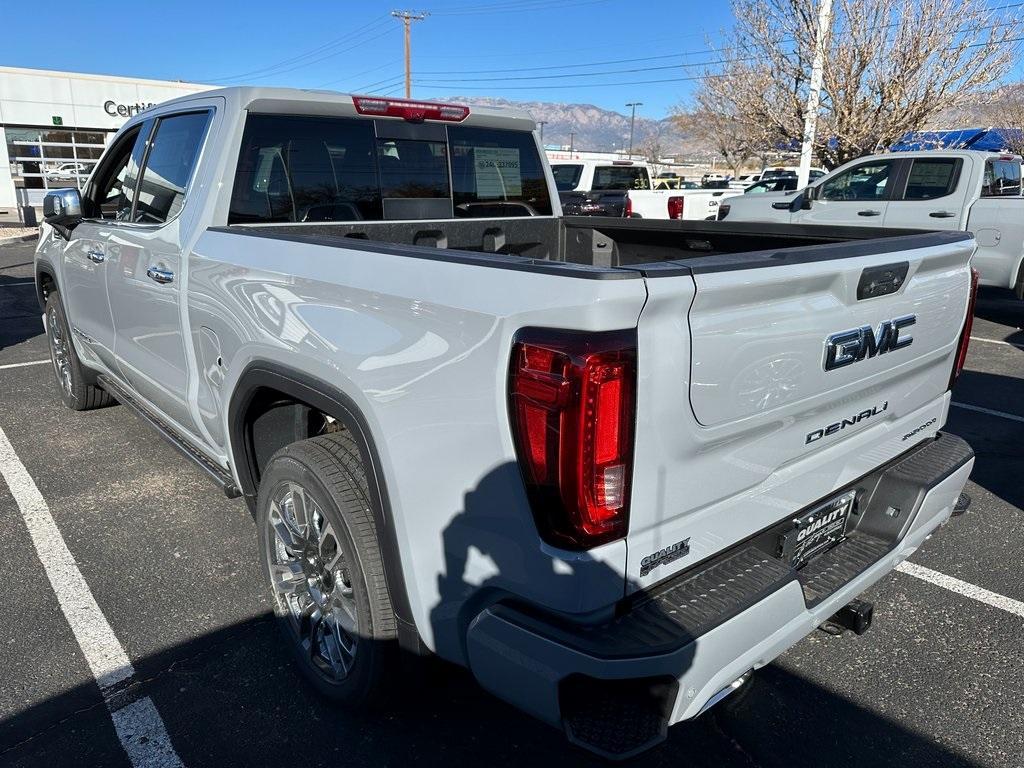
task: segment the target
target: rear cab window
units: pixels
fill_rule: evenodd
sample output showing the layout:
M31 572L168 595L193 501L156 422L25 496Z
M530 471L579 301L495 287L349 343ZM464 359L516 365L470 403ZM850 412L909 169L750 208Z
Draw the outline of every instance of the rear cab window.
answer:
M641 166L608 165L594 167L594 178L591 187L592 191L627 190L647 190L651 188L649 175L647 169Z
M579 183L582 175L583 168L583 164L556 164L552 166L552 170L557 190L561 192L575 190Z
M1014 159L1002 159L994 160L990 159L986 163L981 197L1017 197L1021 195L1021 169L1020 162Z
M552 208L542 163L531 132L481 128L462 125L414 124L356 118L252 114L247 117L236 173L229 217L229 223L413 220L551 215Z

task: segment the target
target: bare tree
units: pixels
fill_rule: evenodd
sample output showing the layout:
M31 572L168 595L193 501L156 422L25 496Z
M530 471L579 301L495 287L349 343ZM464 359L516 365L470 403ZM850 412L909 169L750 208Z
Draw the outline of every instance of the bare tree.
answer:
M708 88L700 88L696 95L696 109L690 111L676 110L672 118L678 127L721 156L734 175L738 176L750 160L761 155L761 151L768 143L763 131L756 125L746 122L734 105L725 99L718 100Z
M1018 155L1024 155L1024 82L1001 88L993 92L992 96L986 100L983 110L983 118L989 126L999 129L1004 142L1003 149Z
M906 133L924 127L934 114L953 109L993 85L1017 60L1024 19L1014 12L999 11L975 0L835 0L833 28L826 33L826 54L816 155L826 166L833 167L856 157L890 146ZM721 115L757 129L771 146L797 147L802 137L804 112L817 30L816 0L731 0L737 22L721 64L707 71L695 100L701 105L721 104Z

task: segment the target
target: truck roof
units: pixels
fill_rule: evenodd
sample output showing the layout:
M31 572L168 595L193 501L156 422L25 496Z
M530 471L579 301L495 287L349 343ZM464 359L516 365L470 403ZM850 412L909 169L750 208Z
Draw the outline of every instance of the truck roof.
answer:
M1019 155L1008 152L983 151L970 149L936 149L932 150L901 151L875 154L857 159L862 160L874 158L953 158L982 157L988 159L1010 158L1019 159Z
M358 114L352 98L374 99L395 104L446 104L455 102L440 102L432 100L410 100L369 95L351 94L325 90L248 86L238 86L210 90L187 95L163 102L153 109L182 106L214 97L224 98L230 110L298 114L350 116L359 116L377 119L403 119L381 115ZM468 106L469 116L460 123L478 126L533 131L537 125L530 114L522 109L477 105L460 102L459 106ZM139 114L144 119L151 110L145 110Z

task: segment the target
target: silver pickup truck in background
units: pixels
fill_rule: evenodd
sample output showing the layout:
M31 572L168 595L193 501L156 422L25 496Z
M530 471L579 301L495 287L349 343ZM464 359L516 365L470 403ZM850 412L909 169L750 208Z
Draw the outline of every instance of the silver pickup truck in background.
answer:
M1024 299L1024 199L1021 181L1021 160L1019 156L968 150L931 150L915 152L898 152L859 158L842 166L800 190L784 195L745 195L723 198L718 213L719 220L922 229L972 232L978 247L971 264L979 271L981 285L1014 290L1018 299Z
M970 336L973 237L963 232L561 217L557 190L528 116L516 111L291 90L232 88L177 99L138 113L114 138L83 191L49 194L34 269L61 398L77 411L118 401L147 421L230 496L243 496L254 516L266 580L284 634L304 675L324 694L351 708L386 699L395 688L398 652L431 653L468 668L485 689L564 731L573 742L611 758L633 755L663 740L667 725L698 716L826 620L863 632L871 615L850 601L913 552L967 502L961 493L975 459L964 441L941 431Z

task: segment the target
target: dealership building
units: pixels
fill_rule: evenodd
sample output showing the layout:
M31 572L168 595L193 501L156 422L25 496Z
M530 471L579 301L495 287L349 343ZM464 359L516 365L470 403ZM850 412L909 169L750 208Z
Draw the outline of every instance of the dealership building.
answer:
M40 206L47 189L83 185L109 140L127 119L145 108L173 98L215 87L189 83L5 67L0 67L0 211L11 211L22 205Z

